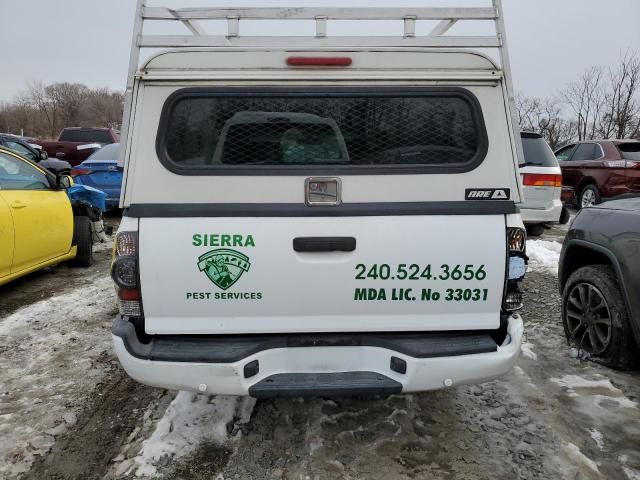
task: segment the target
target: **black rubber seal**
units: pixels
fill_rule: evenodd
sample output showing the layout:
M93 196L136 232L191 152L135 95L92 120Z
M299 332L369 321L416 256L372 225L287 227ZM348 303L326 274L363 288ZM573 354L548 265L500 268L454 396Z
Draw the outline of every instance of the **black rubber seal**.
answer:
M502 215L519 213L519 209L513 201L443 201L439 202L393 202L347 203L336 206L308 206L301 203L270 204L240 203L221 204L189 203L174 204L170 203L132 204L124 211L123 216L142 218L146 217L165 218L200 217L343 217L376 216L449 215Z

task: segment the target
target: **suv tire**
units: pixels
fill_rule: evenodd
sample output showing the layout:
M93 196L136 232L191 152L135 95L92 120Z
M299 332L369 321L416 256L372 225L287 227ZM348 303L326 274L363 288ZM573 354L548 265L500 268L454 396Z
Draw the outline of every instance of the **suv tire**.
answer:
M585 186L580 193L578 200L578 209L584 208L596 205L600 203L600 195L597 186L593 184L588 184L590 185Z
M541 236L545 232L545 228L543 224L529 224L531 225L526 225L526 230L529 237L537 237Z
M74 216L74 243L77 247L77 253L75 258L71 261L71 265L78 267L89 267L94 263L93 250L93 237L91 221L87 216Z
M633 366L635 359L635 343L625 303L612 268L607 265L592 265L580 268L571 274L563 289L562 308L562 316L565 333L570 344L591 355L598 362L615 369L627 370Z

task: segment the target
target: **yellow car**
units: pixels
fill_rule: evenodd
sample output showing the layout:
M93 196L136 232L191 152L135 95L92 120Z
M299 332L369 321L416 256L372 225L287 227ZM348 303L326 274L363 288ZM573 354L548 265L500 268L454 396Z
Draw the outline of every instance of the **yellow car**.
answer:
M88 217L74 214L71 203L65 191L72 185L71 177L61 175L57 177L17 154L4 148L0 148L0 285L37 270L64 261L71 260L76 266L90 266L93 262L91 221Z

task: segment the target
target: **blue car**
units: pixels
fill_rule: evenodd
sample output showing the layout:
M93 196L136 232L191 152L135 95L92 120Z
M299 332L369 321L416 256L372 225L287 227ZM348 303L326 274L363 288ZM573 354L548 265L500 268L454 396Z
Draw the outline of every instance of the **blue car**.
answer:
M123 168L118 166L118 159L120 148L120 143L106 145L95 152L83 162L70 170L76 184L93 187L106 193L106 205L107 209L113 209L118 208L123 176L122 172Z

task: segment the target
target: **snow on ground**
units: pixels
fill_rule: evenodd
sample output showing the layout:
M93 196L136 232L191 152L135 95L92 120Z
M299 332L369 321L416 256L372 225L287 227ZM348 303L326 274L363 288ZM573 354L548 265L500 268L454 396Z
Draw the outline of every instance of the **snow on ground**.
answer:
M143 444L141 453L134 459L133 471L137 477L154 477L157 473L156 465L167 457L176 459L192 453L198 446L211 442L222 444L228 440L228 434L227 425L233 422L238 423L246 423L250 418L256 400L249 398L226 396L212 396L180 391L166 411L164 417L160 419L154 432Z
M561 378L553 378L549 380L554 383L567 388L567 394L572 397L579 397L581 392L585 392L596 407L605 408L609 405L616 404L621 408L626 408L637 409L637 403L626 397L622 391L614 386L608 378L598 375L599 379L591 380L575 375L566 375ZM607 395L602 393L608 393Z
M595 428L592 428L588 430L592 439L593 439L597 446L600 451L604 450L605 445L604 438L603 434Z
M621 455L619 458L620 463L621 461L623 471L628 479L631 480L640 480L640 471L631 468L626 465L628 461L628 459L626 455Z
M528 240L526 253L529 257L529 265L535 270L547 270L557 274L560 253L562 246L561 242L541 240Z
M533 350L533 344L525 341L523 341L521 345L522 355L533 360L537 360L537 355Z
M571 443L567 443L565 446L565 451L569 457L575 462L587 466L591 470L596 473L600 473L598 466L595 462L583 454L579 448L575 444Z
M73 410L64 406L74 403L69 400L90 392L104 373L99 362L99 356L110 349L109 323L116 311L112 283L108 276L93 281L74 291L34 303L20 309L0 321L0 439L0 478L10 478L28 470L36 456L46 453L53 445L56 437L75 424L76 418Z

